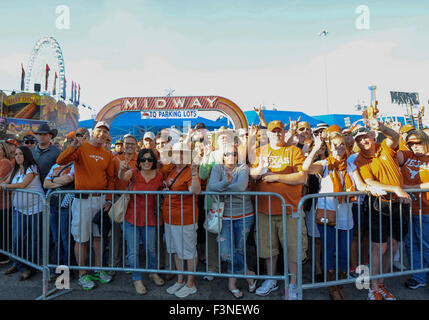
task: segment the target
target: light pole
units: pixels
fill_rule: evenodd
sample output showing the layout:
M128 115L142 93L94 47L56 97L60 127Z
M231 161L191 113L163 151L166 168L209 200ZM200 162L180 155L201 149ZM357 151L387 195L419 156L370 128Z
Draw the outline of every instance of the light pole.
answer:
M329 114L329 107L328 88L327 64L326 45L326 40L322 42L325 44L323 45L324 57L324 64L325 82L326 100L326 113ZM324 30L318 34L320 35L318 36L322 37L322 40L327 38L328 32L327 30Z

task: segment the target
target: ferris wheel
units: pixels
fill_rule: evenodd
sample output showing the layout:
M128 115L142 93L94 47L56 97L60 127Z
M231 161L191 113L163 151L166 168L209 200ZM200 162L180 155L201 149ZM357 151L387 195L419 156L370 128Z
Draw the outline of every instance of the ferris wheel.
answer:
M34 47L30 56L28 67L28 70L25 77L25 91L32 91L34 87L34 84L40 84L41 90L42 92L46 92L53 94L54 83L55 83L56 93L58 96L62 95L63 91L65 76L65 66L62 51L56 39L52 37L44 37L39 40ZM47 90L45 89L46 73L46 65L48 65L50 70L49 73ZM55 72L58 78L55 80Z

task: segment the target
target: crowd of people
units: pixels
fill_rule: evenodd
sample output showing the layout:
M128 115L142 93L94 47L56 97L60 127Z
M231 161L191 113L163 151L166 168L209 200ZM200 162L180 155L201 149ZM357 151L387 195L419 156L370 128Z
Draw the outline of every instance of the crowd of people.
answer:
M39 264L41 257L40 240L43 205L41 197L24 195L8 190L23 189L50 196L50 233L52 242L50 259L56 264L86 266L90 265L88 253L93 248L95 267L126 265L131 268L140 268L140 244L144 247L146 269L153 271L148 277L158 286L164 286L172 275L159 275L155 270L171 268L192 272L186 275L180 274L165 291L182 299L197 292L196 279L192 274L200 262L211 275L221 272L221 261L225 262L228 273L246 275L247 291L264 297L279 289L278 280L265 280L259 286L249 265L249 261L262 258L266 275L278 275L279 260L283 260L291 274L297 275L299 255L305 262L313 257L314 271L313 282L334 281L357 276L356 267L371 264L372 275L391 272L391 263L404 245L407 255L400 260L408 263L408 268L421 269L429 265L429 221L425 211L429 209L429 198L423 193L408 193L407 189L429 189L429 138L425 130L418 130L410 125L400 126L375 119L366 120L364 124L345 128L320 124L313 128L305 121L291 120L287 124L277 120L266 123L262 109L255 108L261 123L234 131L223 127L211 134L202 122L175 138L168 127L157 133L146 132L141 140L128 133L112 145L109 123L97 122L91 133L83 127L69 133L62 143L55 145L56 130L43 123L33 135L24 136L21 144L13 138L0 143L1 220L0 233L8 229L14 255L24 256L34 264ZM122 223L111 221L105 215L103 226L96 222L97 215L107 213L115 202L120 200L120 194L77 193L73 190L178 191L188 194L170 194L163 197L152 193L131 195ZM96 282L107 283L112 282L112 274L101 269L95 272L79 268L78 284L85 290L93 289ZM224 201L222 228L218 234L208 233L203 226L208 212L214 203ZM305 222L298 231L298 219L292 217L292 211L297 213L300 200L306 194L349 192L360 191L367 195L321 197L305 202L301 214ZM394 300L394 296L384 285L383 278L372 280L368 295L369 300ZM19 281L29 279L36 270L16 259L4 274L20 273ZM426 273L415 273L404 284L411 289L426 286ZM137 294L148 293L141 272L133 271L131 277ZM227 280L228 291L237 299L244 297L236 277ZM330 299L347 300L342 284L328 287ZM291 276L287 295L288 299L296 299L296 277ZM272 196L253 196L249 192L267 192L279 194L287 206L285 216L280 198ZM201 191L225 192L225 196L201 195ZM298 233L302 235L302 252L298 252ZM0 255L0 264L9 263L9 256ZM69 191L61 194L51 192L58 190ZM310 242L314 253L308 255ZM248 250L251 243L257 250ZM214 276L204 276L209 282ZM282 256L286 245L287 257Z

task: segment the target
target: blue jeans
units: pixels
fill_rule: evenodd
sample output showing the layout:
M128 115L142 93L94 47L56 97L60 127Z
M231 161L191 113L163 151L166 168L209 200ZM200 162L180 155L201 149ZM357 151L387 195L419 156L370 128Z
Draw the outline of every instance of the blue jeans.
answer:
M131 268L139 268L139 246L140 240L142 241L145 249L144 250L145 254L147 251L146 263L148 269L157 269L156 256L155 246L156 234L156 226L142 226L144 227L135 226L125 221L125 231L124 233L127 245L127 254L128 262ZM141 272L132 272L132 278L134 281L141 280L142 278ZM146 239L146 232L147 234L147 242Z
M244 256L244 250L246 246L247 237L254 222L254 215L243 218L222 220L222 228L221 232L218 236L217 239L222 260L227 262L228 268L228 273L243 274L245 270L246 264Z
M54 264L63 265L70 265L69 256L69 208L60 208L57 206L50 204L50 229L51 233L54 243L54 251L52 255ZM57 233L60 232L60 235Z
M326 270L336 270L336 262L335 258L336 250L336 228L333 226L326 226L326 234L325 231L325 226L323 225L317 224L320 233L320 237L322 248L322 268L325 268L325 242L326 244ZM350 257L350 250L353 238L353 229L348 230L338 230L338 267L344 272L348 272L348 254Z
M412 215L412 225L410 222L410 228L405 240L405 245L409 263L409 269L414 270L422 269L429 266L429 215L422 215L420 224L420 215ZM426 283L426 272L418 273L412 275L413 279L420 283ZM411 243L412 245L412 256L411 258ZM421 257L421 251L422 253L422 260ZM421 229L421 235L420 232L420 227ZM421 241L422 243L422 248L421 245Z
M42 247L42 234L39 230L42 220L42 212L30 215L26 215L17 211L14 208L13 221L13 253L19 257L38 265L42 264L43 260ZM32 268L25 264L17 260L14 260L14 266L21 272Z

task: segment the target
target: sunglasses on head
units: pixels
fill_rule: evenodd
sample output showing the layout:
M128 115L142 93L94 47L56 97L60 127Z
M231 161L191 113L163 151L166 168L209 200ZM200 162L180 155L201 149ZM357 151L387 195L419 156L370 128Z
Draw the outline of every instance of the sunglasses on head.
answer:
M142 157L141 162L147 162L145 161L153 163L154 161L154 159L152 158L143 158Z

